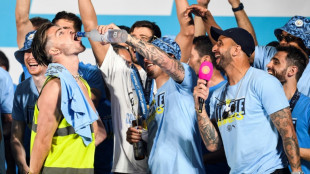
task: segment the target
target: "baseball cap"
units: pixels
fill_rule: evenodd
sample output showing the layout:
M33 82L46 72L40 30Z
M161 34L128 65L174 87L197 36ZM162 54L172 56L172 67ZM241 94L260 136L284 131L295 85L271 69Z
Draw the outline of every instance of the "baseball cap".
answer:
M163 37L159 38L155 39L157 40L152 41L152 45L153 44L161 49L167 53L173 54L177 60L180 60L181 58L181 51L179 45L172 39L168 37Z
M31 49L31 45L35 34L36 32L36 30L35 30L33 31L32 31L28 33L27 34L25 37L24 47L19 50L18 50L14 53L15 57L19 63L20 62L22 64L24 64L24 52L30 49Z
M285 31L290 34L301 39L302 39L303 43L305 44L306 48L310 49L310 21L308 18L301 16L294 16L282 27L274 30L274 33L276 36L282 33L282 31Z
M213 39L217 41L220 36L222 35L230 38L236 43L241 46L242 51L245 52L248 57L250 57L252 53L253 53L255 49L255 45L254 40L252 36L249 32L244 29L236 27L237 28L231 28L226 30L222 30L214 27L211 27L211 35Z

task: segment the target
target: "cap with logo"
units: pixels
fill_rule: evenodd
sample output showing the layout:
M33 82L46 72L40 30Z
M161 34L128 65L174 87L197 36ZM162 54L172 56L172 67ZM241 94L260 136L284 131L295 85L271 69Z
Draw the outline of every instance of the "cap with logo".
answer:
M231 28L226 30L222 30L214 27L211 27L211 35L213 39L217 41L218 39L221 35L231 38L236 44L240 45L243 52L246 53L247 56L250 57L252 53L253 53L255 49L255 45L254 40L252 36L249 32L244 29L240 28Z

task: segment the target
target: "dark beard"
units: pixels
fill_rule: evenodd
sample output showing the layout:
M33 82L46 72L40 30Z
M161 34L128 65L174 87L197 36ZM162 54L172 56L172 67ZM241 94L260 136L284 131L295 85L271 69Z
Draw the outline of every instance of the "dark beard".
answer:
M281 83L282 85L286 83L287 82L285 78L286 72L287 72L287 68L285 69L279 73L276 73L275 76Z

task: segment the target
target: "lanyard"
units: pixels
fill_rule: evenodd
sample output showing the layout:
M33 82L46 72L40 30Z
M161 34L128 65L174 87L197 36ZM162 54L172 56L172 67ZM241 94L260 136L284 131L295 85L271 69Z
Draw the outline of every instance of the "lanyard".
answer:
M300 96L300 92L298 90L297 88L294 94L289 103L290 105L290 109L292 113L293 111L293 110Z
M148 105L150 105L151 101L152 103L153 95L153 86L154 82L153 84L153 79L149 77L147 77L145 86L144 93L147 104Z
M139 77L139 73L136 67L132 64L131 69L132 69L131 74L131 78L134 86L137 93L140 105L140 107L138 108L140 108L142 112L142 116L145 121L147 113L147 108L146 101L144 95L143 89L140 76Z

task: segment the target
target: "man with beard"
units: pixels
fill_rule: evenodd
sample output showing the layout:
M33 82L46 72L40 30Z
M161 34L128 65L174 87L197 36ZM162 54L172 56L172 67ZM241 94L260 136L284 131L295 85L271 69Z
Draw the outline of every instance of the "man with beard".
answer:
M29 173L70 173L74 174L79 173L94 173L93 167L94 159L95 145L99 144L106 136L105 130L100 120L91 99L90 89L87 83L78 73L79 63L78 54L84 51L85 49L80 40L76 40L74 30L62 28L51 23L46 23L39 28L33 40L32 47L33 54L38 64L43 65L49 65L46 73L47 79L43 87L35 107L32 126L30 168Z
M285 25L281 27L274 30L274 34L278 41L280 46L287 46L289 45L294 46L302 51L305 55L310 56L310 21L307 17L301 16L293 16ZM252 34L254 38L255 42L255 50L249 58L250 64L255 68L261 69L267 71L267 67L266 66L277 51L275 47L269 46L258 46L257 43L254 29L244 9L244 7L240 0L229 0L229 4L230 3L235 16L238 27L243 28ZM208 34L210 33L210 27L212 26L218 28L220 28L207 8L197 5L193 5L189 8L189 12L193 11L197 12L196 16L197 15L201 16L203 20L203 24L207 30ZM309 88L310 80L310 65L307 65L305 70L297 84L299 91L309 97L310 97L310 86Z
M208 36L204 35L200 36L194 38L192 47L191 51L191 55L188 63L194 70L197 76L198 76L199 71L201 64L205 61L213 62L212 63L214 67L211 79L208 81L209 91L209 96L205 102L205 106L208 116L210 112L210 99L214 91L219 88L223 86L228 81L224 79L219 67L216 64L214 54L212 51L213 46L211 41ZM206 148L202 142L203 161L204 159L205 170L207 174L218 173L224 174L225 173L229 173L229 169L223 148L215 152L209 152Z
M196 120L192 92L193 86L197 77L194 71L187 65L178 61L181 57L179 53L180 49L176 42L168 38L164 37L154 40L152 45L141 41L133 37L128 37L127 43L132 46L141 54L145 57L144 61L148 76L152 78L156 81L157 92L150 106L146 120L147 124L147 130L148 138L143 138L136 128L129 128L127 132L127 141L131 143L135 143L142 139L147 142L148 165L151 173L204 173L201 155L201 141Z
M310 128L310 122L309 124L310 116L310 98L306 96L299 91L297 87L297 83L304 71L308 63L308 59L300 50L295 47L291 46L284 47L280 46L282 47L277 47L277 52L271 60L267 66L268 73L274 76L282 83L286 97L289 101L292 114L293 123L295 128L300 148L301 166L303 173L310 173L310 133L308 132Z
M227 75L228 83L214 92L211 98L210 105L210 120L205 110L200 113L198 111L199 104L198 97L207 99L209 90L204 80L199 79L194 91L196 112L201 135L208 150L213 151L219 149L223 144L228 164L231 169L230 173L290 173L283 158L284 152L279 143L279 132L282 139L283 146L293 172L301 172L300 161L297 138L294 129L291 118L291 113L281 85L278 80L263 71L251 67L248 60L255 48L254 40L250 33L241 28L232 28L223 31L217 28L211 27L211 36L217 42L213 49L216 60L216 64L222 68ZM221 138L212 123L211 119L215 121L218 127Z

